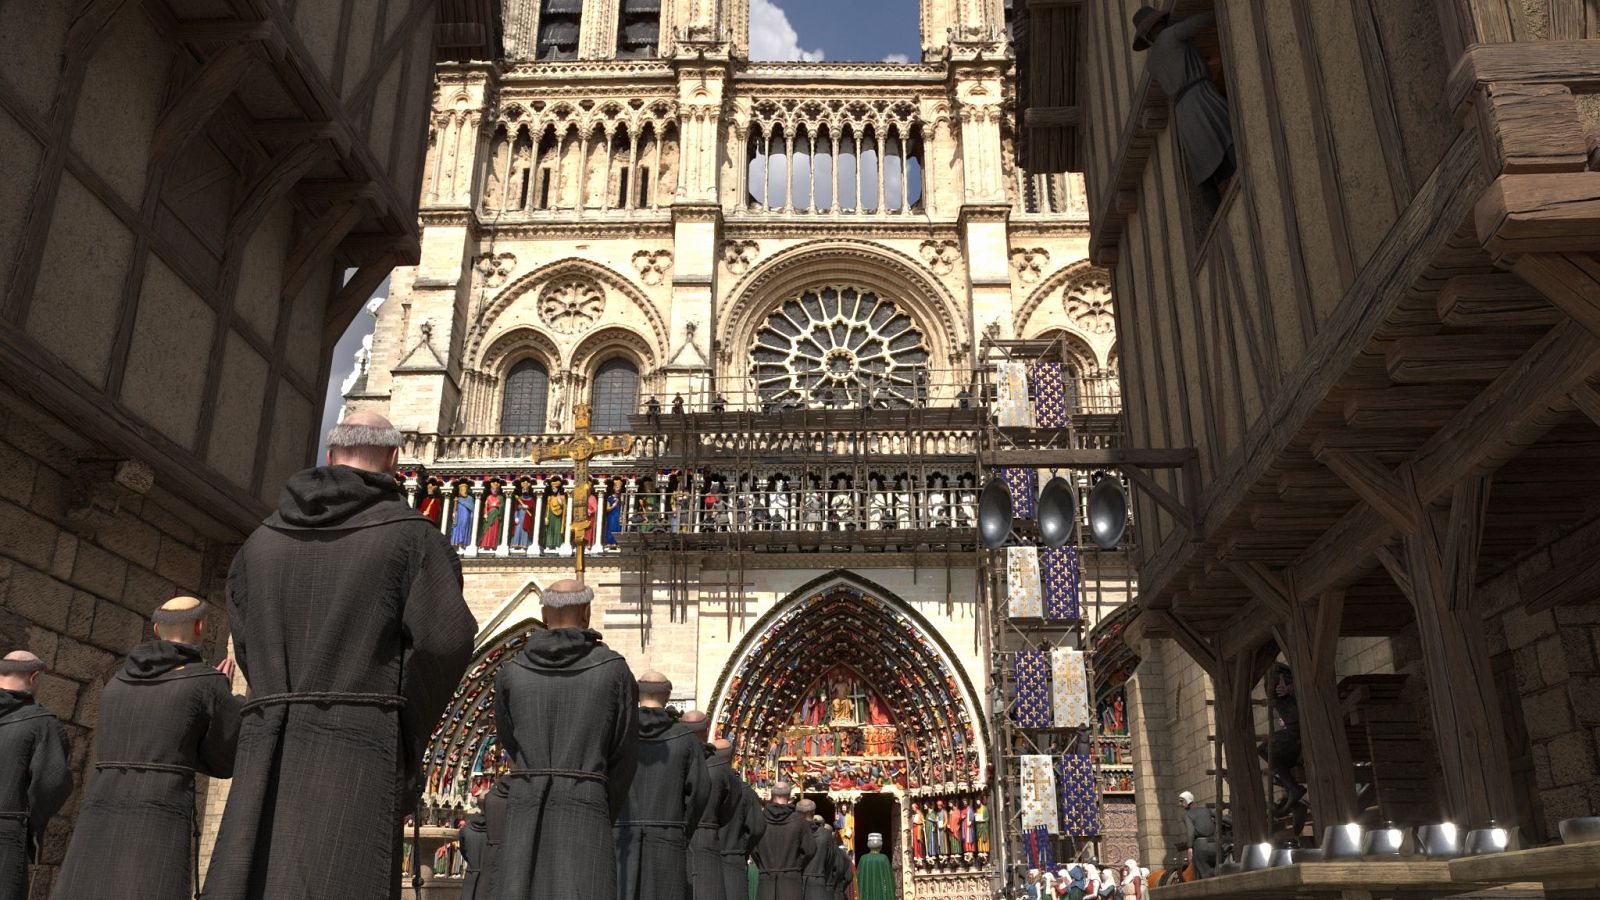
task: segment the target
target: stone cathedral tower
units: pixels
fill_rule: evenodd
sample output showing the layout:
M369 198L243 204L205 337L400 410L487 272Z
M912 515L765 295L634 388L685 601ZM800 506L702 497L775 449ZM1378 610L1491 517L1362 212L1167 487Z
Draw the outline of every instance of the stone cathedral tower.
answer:
M740 768L757 784L777 772L799 776L859 832L885 831L906 896L974 896L988 881L987 854L958 845L939 862L911 829L939 809L970 819L985 803L991 680L971 535L979 423L970 413L986 346L1024 338L1059 348L1065 410L1080 427L1119 432L1115 337L1107 278L1087 262L1087 210L1079 179L1030 176L1014 167L1006 1L921 0L921 61L908 64L750 61L748 0L503 0L503 57L438 67L422 205L422 264L396 272L372 342L370 364L346 397L351 408L383 411L408 435L401 462L417 504L461 549L469 602L480 619L482 654L430 750L427 802L446 820L497 762L485 691L497 663L536 623L539 590L572 570L572 462L532 460L574 430L576 406L591 405L594 431L640 433L631 452L595 459L587 580L597 591L595 625L639 672L653 667L671 676L679 704L702 708L744 743ZM1120 604L1127 582L1086 584L1084 609Z

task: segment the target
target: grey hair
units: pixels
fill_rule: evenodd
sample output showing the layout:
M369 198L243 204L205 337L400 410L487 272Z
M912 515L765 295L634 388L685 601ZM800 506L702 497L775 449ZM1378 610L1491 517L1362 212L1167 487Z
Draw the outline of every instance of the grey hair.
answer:
M393 426L383 427L378 426L340 423L330 430L327 437L327 447L332 448L371 448L396 449L401 446L402 436L399 430Z

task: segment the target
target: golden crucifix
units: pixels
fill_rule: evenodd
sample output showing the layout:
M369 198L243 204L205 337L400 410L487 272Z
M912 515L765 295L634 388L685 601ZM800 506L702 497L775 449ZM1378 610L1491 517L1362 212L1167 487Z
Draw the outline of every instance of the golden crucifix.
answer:
M548 447L536 447L532 453L532 461L536 463L554 460L571 459L574 465L574 483L571 496L571 539L575 552L575 571L581 574L584 570L585 539L590 523L588 501L591 491L588 462L598 455L632 452L636 436L616 434L598 437L590 435L591 408L589 404L576 404L574 408L575 433L570 439Z

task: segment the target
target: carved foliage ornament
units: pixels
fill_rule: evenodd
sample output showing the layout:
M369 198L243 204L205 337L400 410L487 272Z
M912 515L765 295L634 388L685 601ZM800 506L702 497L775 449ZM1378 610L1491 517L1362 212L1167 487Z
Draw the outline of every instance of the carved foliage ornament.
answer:
M737 275L742 274L750 269L759 252L759 246L756 241L742 240L726 241L723 246L723 261L730 272Z
M475 258L474 267L487 286L491 288L497 288L504 284L516 267L516 257L510 253L500 253L498 254L484 254Z
M1011 260L1020 280L1027 283L1035 283L1041 279L1043 270L1048 264L1050 257L1047 249L1036 247L1034 248L1014 248L1011 253Z
M920 253L932 271L941 276L949 274L960 262L959 244L954 240L925 240L920 246Z
M1101 275L1096 273L1068 283L1063 292L1063 302L1067 314L1087 332L1095 334L1109 334L1114 328L1114 315L1111 284Z
M565 278L551 281L541 293L538 308L542 320L557 332L572 334L585 330L596 321L604 310L605 296L603 289L590 280L582 278Z
M652 286L661 285L671 268L672 258L671 252L666 250L654 251L640 250L634 254L632 259L633 263L638 270L642 281L646 284Z

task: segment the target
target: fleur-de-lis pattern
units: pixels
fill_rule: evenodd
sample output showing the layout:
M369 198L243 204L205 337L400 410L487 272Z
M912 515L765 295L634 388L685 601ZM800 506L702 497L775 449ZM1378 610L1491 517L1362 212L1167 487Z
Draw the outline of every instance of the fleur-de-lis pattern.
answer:
M1005 549L1006 557L1008 614L1012 617L1027 618L1039 618L1043 616L1043 608L1038 547L1009 547Z
M1062 364L1058 362L1039 361L1033 364L1028 370L1028 381L1033 404L1033 414L1036 426L1046 428L1059 428L1068 426L1070 412L1068 408Z
M1051 651L1053 710L1055 726L1060 727L1086 727L1090 722L1089 690L1085 652L1066 648L1056 648Z
M1050 755L1027 754L1019 757L1021 812L1021 826L1026 830L1042 827L1052 834L1058 833L1056 776Z
M1100 830L1099 813L1099 793L1096 785L1093 762L1088 755L1067 754L1058 761L1061 786L1060 805L1062 831L1070 835L1081 837L1093 837L1098 835Z
M1011 494L1014 516L1026 519L1036 516L1036 504L1039 487L1038 480L1038 470L1030 468L1007 468L1002 470L1002 477Z
M1039 556L1044 602L1044 614L1046 618L1056 620L1075 620L1081 618L1080 595L1081 573L1079 553L1077 546L1069 544L1059 548L1040 548Z
M1052 721L1052 705L1050 695L1050 667L1048 654L1044 651L1021 651L1015 659L1013 672L1016 686L1016 696L1012 717L1021 728L1049 728Z

